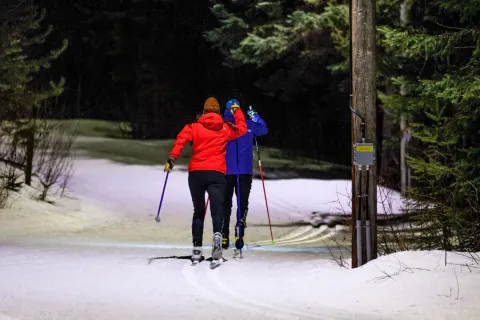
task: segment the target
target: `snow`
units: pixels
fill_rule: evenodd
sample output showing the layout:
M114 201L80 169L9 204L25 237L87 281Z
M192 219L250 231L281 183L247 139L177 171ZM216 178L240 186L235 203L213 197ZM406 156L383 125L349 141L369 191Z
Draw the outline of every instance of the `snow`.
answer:
M154 222L165 175L160 167L126 166L99 160L78 160L67 198L52 197L54 204L35 201L38 191L28 187L13 195L11 207L0 211L0 319L288 319L478 319L480 291L480 258L449 252L445 263L445 253L438 251L402 252L379 258L357 269L341 268L331 258L323 243L331 231L325 227L316 228L300 223L312 211L342 213L338 200L348 208L348 197L338 193L347 194L350 187L348 181L289 180L265 181L276 244L271 246L261 182L254 180L247 231L247 249L242 260L232 259L232 250L225 251L226 262L216 270L210 270L206 261L193 268L187 259L157 259L148 264L150 257L184 256L190 254L191 246L190 228L192 207L187 185L187 174L179 169L169 176L160 225ZM205 242L211 241L211 223L206 221ZM210 257L210 247L204 246L204 256ZM391 193L395 202L399 195Z
M71 190L105 201L110 201L124 208L137 211L146 208L150 210L158 205L165 177L162 166L123 165L112 163L106 160L84 160L76 162L76 171L74 180L71 186ZM350 206L351 180L343 180L285 179L287 180L265 180L268 201L273 217L276 221L287 221L293 218L302 218L314 211L336 214L350 213ZM182 167L176 166L169 176L164 203L164 211L186 212L190 215L192 208L188 186L188 173L184 171ZM382 187L377 187L380 200L386 197L391 201L391 208L387 208L379 201L377 208L378 214L389 213L399 213L402 206L401 198L399 193ZM250 212L260 212L265 219L266 212L263 188L260 180L254 179L252 186L250 200ZM99 186L93 189L92 185Z
M107 205L110 210L117 212L117 217L123 222L117 227L122 229L122 240L129 239L135 241L141 238L147 241L166 241L179 244L190 241L191 235L190 227L193 208L188 187L188 173L177 166L169 176L160 215L161 224L152 224L156 215L165 179L165 174L161 166L122 165L105 160L78 160L75 167L75 175L70 185L70 190L76 194L80 194L93 200L103 206ZM329 232L323 228L311 230L309 221L312 211L342 215L349 210L349 193L351 189L351 182L346 180L336 180L291 179L287 180L266 180L265 184L275 243L280 243L285 240L289 244L315 245L323 242L326 238L318 236L329 236ZM248 237L252 243L269 243L270 234L262 184L260 180L254 180L252 185L248 216ZM387 209L387 213L400 213L401 199L399 194L391 190L379 187L378 191L381 196L387 195L392 208ZM115 238L118 233L117 229L113 234L103 233L102 237ZM379 215L385 212L383 203L378 203ZM210 235L211 223L206 223L205 235ZM235 215L236 205L234 203L232 215Z
M67 233L77 233L103 224L107 221L112 221L116 219L116 215L112 212L100 206L81 195L76 195L75 198L55 196L48 198L56 204L52 204L36 200L40 194L39 190L25 185L19 192L11 192L6 209L0 209L0 240L10 237L41 236L45 235L48 236Z
M188 260L155 260L148 265L148 258L159 255L164 256L189 254L187 250L134 248L118 245L103 247L80 243L70 245L54 241L34 244L5 244L0 247L0 313L16 319L163 319L273 319L478 319L480 291L480 278L479 265L457 254L450 254L447 267L443 265L444 252L405 252L383 257L362 267L353 270L339 267L324 255L299 253L248 252L243 260L230 259L231 251L226 252L227 261L217 269L210 270L206 261L193 268ZM455 264L471 264L469 269Z

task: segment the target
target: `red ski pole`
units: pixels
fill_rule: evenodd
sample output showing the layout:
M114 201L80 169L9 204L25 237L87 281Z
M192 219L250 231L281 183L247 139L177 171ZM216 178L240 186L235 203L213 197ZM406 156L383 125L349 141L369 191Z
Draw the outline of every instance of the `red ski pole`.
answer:
M255 141L258 159L260 174L262 182L266 207L269 224L271 237L272 241L272 244L275 244L273 237L272 229L271 224L269 210L264 181L263 173L260 155L258 144L256 137L255 136Z

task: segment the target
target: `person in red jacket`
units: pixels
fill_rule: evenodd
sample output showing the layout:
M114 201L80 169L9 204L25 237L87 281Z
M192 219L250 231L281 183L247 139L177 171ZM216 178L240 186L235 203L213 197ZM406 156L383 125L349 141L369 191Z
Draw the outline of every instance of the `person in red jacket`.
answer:
M189 175L188 182L194 208L192 223L193 253L192 261L200 261L202 254L203 236L205 213L205 191L209 194L214 237L213 235L212 258L218 261L222 256L222 231L224 216L224 201L226 189L226 182L225 178L226 170L226 147L228 142L246 134L247 128L245 117L239 106L230 109L235 119L235 124L225 122L220 114L220 106L216 98L210 97L205 102L202 115L196 122L186 125L178 135L172 149L164 171L171 171L186 144L191 142L193 150L192 158L188 166Z

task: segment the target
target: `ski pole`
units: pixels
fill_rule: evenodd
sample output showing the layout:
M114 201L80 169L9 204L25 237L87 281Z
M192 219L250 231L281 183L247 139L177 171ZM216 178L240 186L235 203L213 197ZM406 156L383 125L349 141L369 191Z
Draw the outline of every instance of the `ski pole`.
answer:
M237 230L238 238L242 247L240 250L243 249L243 232L243 228L241 220L241 202L240 198L241 194L240 189L240 183L239 162L239 154L238 143L238 139L234 142L236 142L236 159L237 179Z
M268 204L266 192L266 188L265 187L263 173L261 159L258 144L256 136L254 139L255 140L256 148L258 159L260 174L262 182L266 207L269 224L271 237L272 241L272 244L275 244L274 240L273 235L270 217Z
M164 184L162 193L161 198L158 209L157 215L155 219L155 220L158 224L160 221L160 212L162 204L165 191L169 175L170 171L167 171L167 172Z

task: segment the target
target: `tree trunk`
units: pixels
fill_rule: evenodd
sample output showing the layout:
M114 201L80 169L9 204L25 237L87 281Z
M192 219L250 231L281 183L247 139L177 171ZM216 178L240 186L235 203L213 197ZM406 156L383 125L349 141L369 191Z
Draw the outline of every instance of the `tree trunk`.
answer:
M31 186L31 180L33 167L34 145L34 127L31 127L28 131L27 143L26 148L26 157L25 178L25 184L29 186Z
M401 135L400 150L400 163L401 185L401 193L403 196L407 196L407 191L410 185L409 172L406 159L408 155L407 152L407 145L408 143L406 135L407 121L406 117L403 113L400 118L400 131ZM402 26L405 26L409 24L411 19L410 15L411 9L409 2L412 0L404 0L400 7L400 18ZM405 96L409 94L409 90L406 86L402 84L400 88L400 95Z
M405 133L406 125L405 116L403 113L400 117L400 132L401 136L400 147L400 168L401 182L401 186L400 190L402 195L405 196L407 192L407 175L406 152L406 140Z

